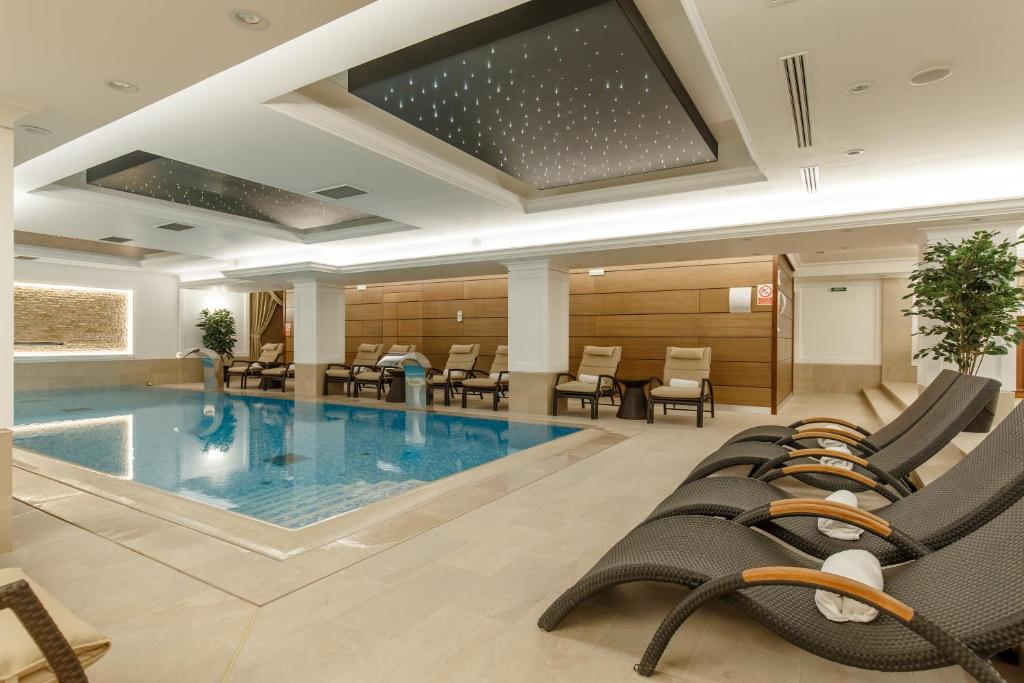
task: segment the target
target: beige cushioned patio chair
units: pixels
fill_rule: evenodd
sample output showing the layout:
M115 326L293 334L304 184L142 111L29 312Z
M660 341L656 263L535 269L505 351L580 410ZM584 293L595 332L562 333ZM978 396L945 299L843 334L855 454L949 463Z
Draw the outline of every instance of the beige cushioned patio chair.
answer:
M260 390L268 390L274 384L279 382L281 387L282 393L286 391L287 380L295 377L295 363L288 363L290 364L276 366L263 370L261 374Z
M508 391L509 376L508 365L508 345L499 345L496 350L494 358L488 373L478 370L471 370L471 376L462 380L462 407L467 408L467 396L471 394L482 397L488 393L492 395L493 410L497 411L500 397Z
M364 387L375 387L377 399L381 398L385 386L390 383L391 377L388 373L376 368L376 359L373 368L356 372L354 381L352 384L352 396L358 396ZM416 350L415 345L411 345L393 344L385 355L410 353Z
M552 399L552 415L557 416L559 398L563 397L579 399L583 405L590 404L591 419L597 419L599 399L609 396L614 406L615 395L621 395L621 391L616 379L617 372L621 357L622 348L618 346L608 347L585 346L577 375L566 373L558 373Z
M229 387L231 377L240 377L240 388L246 388L248 376L257 376L265 369L279 363L284 350L284 343L267 343L262 346L258 358L252 361L234 360L230 366L225 369L225 384Z
M329 364L325 372L323 383L323 394L328 395L330 384L336 383L341 384L346 395L350 394L351 386L355 374L365 371L374 371L383 351L383 344L362 343L359 347L351 365L340 363Z
M711 358L711 347L696 348L668 347L666 354L666 361L662 378L653 377L648 406L647 421L653 424L655 405L661 404L666 415L670 405L675 409L697 411L697 426L702 428L705 404L709 405L711 417L715 417L714 395L713 386L710 380ZM688 386L672 386L673 380L677 380L676 384L689 381L695 384ZM652 386L655 382L660 386Z
M72 612L31 579L19 568L0 569L0 680L22 683L51 683L55 681L86 681L83 669L94 663L109 651L111 644L109 640Z
M444 391L444 406L450 406L452 394L460 388L464 379L472 376L480 351L480 344L458 344L450 346L449 355L443 370L430 369L427 379L428 390L427 397L428 404L432 403L434 391L439 388Z

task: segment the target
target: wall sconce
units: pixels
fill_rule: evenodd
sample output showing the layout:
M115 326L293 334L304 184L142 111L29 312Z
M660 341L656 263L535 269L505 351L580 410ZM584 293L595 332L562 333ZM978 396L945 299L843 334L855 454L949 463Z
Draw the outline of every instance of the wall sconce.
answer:
M457 322L462 322L463 320L463 311L458 309L456 317Z

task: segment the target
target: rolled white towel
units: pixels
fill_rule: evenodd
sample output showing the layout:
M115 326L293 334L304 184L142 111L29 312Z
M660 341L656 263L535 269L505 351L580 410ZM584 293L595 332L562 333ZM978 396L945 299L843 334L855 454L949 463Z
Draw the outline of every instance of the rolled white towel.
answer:
M500 373L495 372L497 373L490 373L489 376L490 379L496 382L499 381L500 375Z
M818 461L824 465L832 466L848 470L853 470L853 463L843 459L826 456L821 456ZM830 450L840 452L849 455L853 454L846 445L839 442L835 442L837 445L828 448Z
M878 559L867 551L856 549L839 552L830 556L822 564L821 571L855 580L879 590L883 590L883 576ZM874 608L852 599L820 589L815 592L815 602L818 609L829 620L837 622L851 621L864 623L874 620L878 615L878 611Z
M836 439L824 438L820 438L818 439L820 447L825 448L847 447L845 443ZM833 429L844 429L839 425L829 423L822 426L822 428Z
M581 374L577 377L579 381L589 384L597 384L599 378L595 375Z
M841 540L858 540L864 531L859 527L843 522L827 518L818 518L817 523L818 530L828 536ZM858 501L856 496L853 492L846 490L839 490L828 496L825 500L841 503L854 507L858 507Z
M700 383L694 380L679 378L674 378L670 380L669 386L676 388L685 388L696 389L700 387Z

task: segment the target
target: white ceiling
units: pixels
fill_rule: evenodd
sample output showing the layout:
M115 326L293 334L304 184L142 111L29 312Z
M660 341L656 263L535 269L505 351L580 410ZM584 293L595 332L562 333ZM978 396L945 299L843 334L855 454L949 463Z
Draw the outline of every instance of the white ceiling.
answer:
M1024 89L1015 86L1024 58L1014 47L1024 16L1024 2L936 3L923 0L797 0L769 10L765 0L641 0L637 3L722 145L722 161L699 170L579 190L539 193L367 107L327 78L368 60L520 3L516 0L380 0L340 17L362 3L255 1L272 25L267 32L244 31L227 21L229 4L179 3L120 21L117 10L136 3L93 3L75 30L55 30L35 17L40 3L3 1L18 8L22 29L0 28L20 41L15 81L0 78L0 97L42 104L48 111L25 119L75 134L112 122L40 156L18 136L15 203L16 223L23 230L95 239L118 233L143 246L192 256L147 264L194 281L221 277L221 273L290 271L312 262L353 273L428 259L437 264L501 259L503 254L580 253L579 261L613 258L655 258L673 244L675 254L813 253L817 249L915 243L915 226L935 221L1016 220L1024 214L1019 178L1024 167ZM169 207L73 187L82 169L138 149L301 193L347 181L371 193L343 203L418 230L344 240L327 235L312 243L269 226L184 207ZM806 50L815 146L796 149L778 58ZM911 87L905 80L918 69L939 62L954 66L954 76L930 87ZM130 26L133 60L123 59L124 49L88 49L105 38L111 25ZM42 57L22 34L34 32L52 45L66 31L74 46ZM821 192L804 195L798 168L812 164L821 166ZM107 91L101 80L112 77L138 82L143 90L133 97ZM199 226L182 234L152 229L170 219ZM865 95L848 95L847 86L867 79L875 84ZM181 35L188 34L205 50L181 50ZM845 158L842 150L864 147L861 157ZM130 63L131 74L112 71Z

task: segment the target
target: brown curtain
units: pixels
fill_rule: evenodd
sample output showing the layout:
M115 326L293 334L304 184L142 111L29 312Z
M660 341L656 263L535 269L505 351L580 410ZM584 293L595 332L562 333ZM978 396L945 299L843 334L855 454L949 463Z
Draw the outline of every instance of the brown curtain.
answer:
M251 346L250 357L257 358L261 342L262 334L267 328L277 307L284 303L278 293L272 292L257 292L252 295L252 313L250 317L250 326Z

